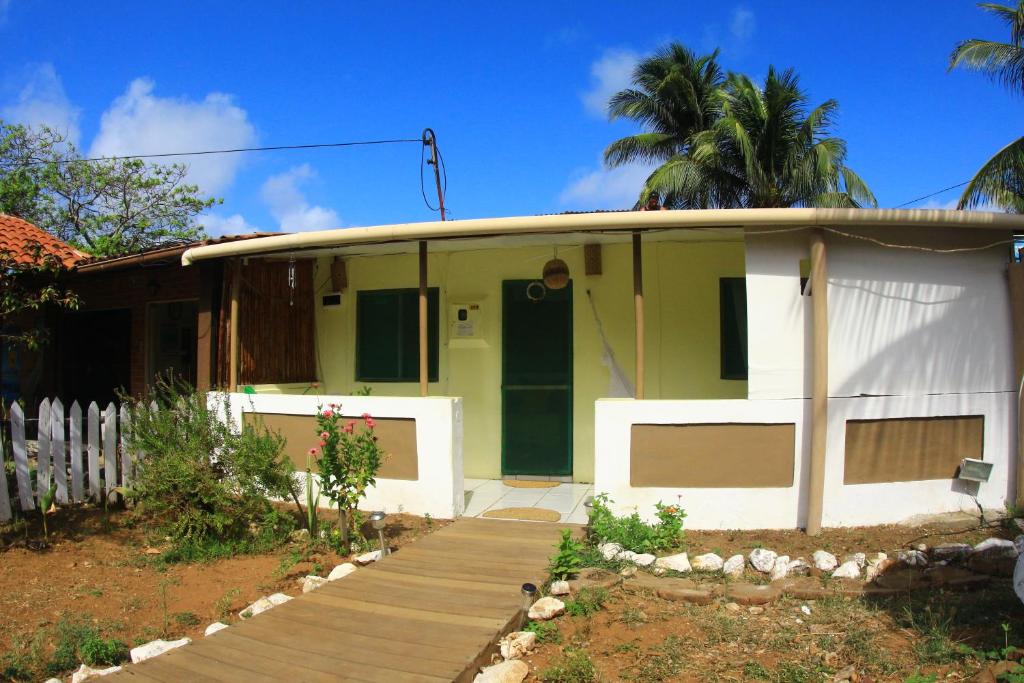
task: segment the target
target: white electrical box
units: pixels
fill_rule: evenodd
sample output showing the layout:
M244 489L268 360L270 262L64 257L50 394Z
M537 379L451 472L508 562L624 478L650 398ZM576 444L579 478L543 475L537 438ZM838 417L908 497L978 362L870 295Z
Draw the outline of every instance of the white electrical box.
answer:
M467 346L474 346L483 342L484 333L482 308L479 303L474 302L470 303L464 303L450 304L449 325L450 329L449 338L450 342L478 342L461 344Z

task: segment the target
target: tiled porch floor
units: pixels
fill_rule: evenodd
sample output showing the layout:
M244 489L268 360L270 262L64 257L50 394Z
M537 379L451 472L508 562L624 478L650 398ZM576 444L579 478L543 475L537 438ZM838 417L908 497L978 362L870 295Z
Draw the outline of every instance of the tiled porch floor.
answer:
M507 486L500 480L472 479L466 478L464 483L466 506L464 515L470 517L480 517L485 512L492 509L519 507L537 507L550 509L561 513L561 522L584 524L588 521L583 502L586 496L593 495L593 486L589 484L563 483L551 488L519 488Z

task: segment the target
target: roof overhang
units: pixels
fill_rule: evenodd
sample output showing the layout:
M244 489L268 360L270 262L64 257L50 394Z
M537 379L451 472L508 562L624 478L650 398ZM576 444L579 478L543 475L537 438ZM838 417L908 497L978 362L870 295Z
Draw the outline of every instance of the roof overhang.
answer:
M411 223L339 229L281 235L189 248L182 255L182 263L187 266L197 261L229 257L300 253L340 247L405 243L427 240L479 239L504 236L551 235L574 233L620 233L638 230L690 230L731 229L741 231L820 227L855 229L902 228L954 228L979 230L1024 231L1024 216L998 213L940 210L794 208L790 209L733 209L611 212L514 217Z

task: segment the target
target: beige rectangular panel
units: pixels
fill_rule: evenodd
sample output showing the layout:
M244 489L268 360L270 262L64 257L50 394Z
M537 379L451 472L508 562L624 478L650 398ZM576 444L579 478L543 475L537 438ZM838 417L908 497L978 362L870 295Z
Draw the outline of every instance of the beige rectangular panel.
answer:
M418 460L415 418L375 418L374 432L385 455L378 477L383 479L418 480ZM286 440L285 452L300 472L306 469L308 449L318 446L319 441L315 416L310 415L244 412L243 419L246 424L252 424L260 418L266 427L281 434ZM344 418L354 419L361 425L361 418ZM317 468L313 462L313 472Z
M731 423L727 424L633 424L631 431L630 460L630 484L635 487L739 488L790 487L793 483L795 452L795 424L745 424Z
M963 458L983 459L984 416L952 416L948 417L902 418L867 420L850 420L846 421L844 484L855 484L950 479L956 476L957 468Z

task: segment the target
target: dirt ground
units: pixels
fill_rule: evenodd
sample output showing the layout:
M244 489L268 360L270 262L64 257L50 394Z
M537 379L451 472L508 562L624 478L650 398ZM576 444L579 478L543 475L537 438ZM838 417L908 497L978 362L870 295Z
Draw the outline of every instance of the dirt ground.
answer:
M335 565L349 560L332 552L303 553L306 544L288 544L269 554L246 555L200 564L167 564L159 561L156 549L148 547L143 529L133 526L130 513L113 513L105 525L102 511L93 509L65 509L51 524L49 543L44 548L35 540L42 536L34 527L27 533L0 533L0 680L5 680L2 665L12 654L45 661L59 623L70 618L90 622L103 637L116 638L130 646L157 638L201 637L206 626L217 620L231 624L247 605L273 591L294 595L302 592L296 580L311 573L326 576ZM386 532L391 547L403 546L448 523L442 520L427 520L402 513L388 516ZM30 651L39 648L38 657Z
M855 599L836 597L808 601L786 598L762 607L736 606L723 597L705 606L661 599L646 586L655 580L649 576L643 581L631 580L608 590L603 608L588 616L563 616L550 622L543 642L527 660L532 670L528 680L572 683L594 681L768 681L774 683L829 681L837 672L855 672L854 681L997 681L997 675L1014 666L1004 659L1018 660L1024 651L1002 651L1007 645L1024 647L1024 606L1014 593L1010 579L993 578L986 588L965 593L930 588L906 595ZM976 543L988 537L1012 538L1021 532L1013 525L987 529L961 522L920 527L890 526L826 531L814 539L798 531L686 532L690 555L713 551L725 557L760 547L807 558L819 547L838 555L855 552L893 551L922 542L932 546L950 542ZM700 581L725 581L704 575Z

